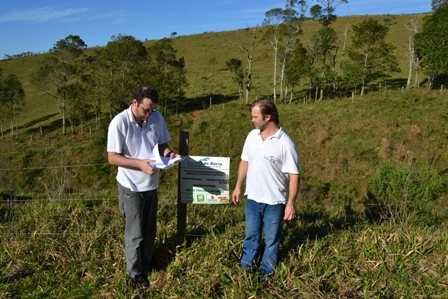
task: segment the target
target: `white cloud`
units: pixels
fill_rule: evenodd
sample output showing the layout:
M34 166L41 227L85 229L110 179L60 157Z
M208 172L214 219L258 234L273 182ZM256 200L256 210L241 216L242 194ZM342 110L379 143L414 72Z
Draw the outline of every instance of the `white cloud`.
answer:
M66 9L56 10L52 8L45 7L43 8L38 8L30 10L15 11L0 15L0 22L17 22L17 21L38 23L43 22L70 17L86 12L89 9L85 8L70 8Z

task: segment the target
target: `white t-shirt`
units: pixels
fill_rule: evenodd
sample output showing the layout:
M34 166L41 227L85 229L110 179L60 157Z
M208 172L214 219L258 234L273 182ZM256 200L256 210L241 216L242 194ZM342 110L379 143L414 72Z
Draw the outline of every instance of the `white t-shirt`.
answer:
M289 185L289 179L288 174L299 174L300 169L299 164L299 160L296 146L287 134L280 128L273 136L264 140L261 138L259 129L255 129L250 132L246 138L241 156L241 159L248 162L248 169L246 181L246 190L245 194L248 199L267 204L286 204Z
M163 116L158 111L154 111L145 123L140 126L136 123L130 107L115 116L109 125L107 145L107 151L122 154L126 157L140 159L149 159L153 157L152 151L155 145L167 143L171 139ZM141 171L122 167L118 167L118 172L116 178L119 183L123 186L130 189L135 192L141 192L158 189L159 181L159 171L151 175L148 175Z

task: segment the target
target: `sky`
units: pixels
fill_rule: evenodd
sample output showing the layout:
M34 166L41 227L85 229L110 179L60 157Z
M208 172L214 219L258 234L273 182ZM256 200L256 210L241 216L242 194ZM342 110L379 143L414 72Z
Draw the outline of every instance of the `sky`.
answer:
M0 0L0 59L4 59L6 55L14 55L26 52L43 53L51 49L56 42L70 35L78 35L89 47L104 46L116 35L130 35L141 41L159 39L171 36L174 32L178 36L196 34L206 32L215 32L241 29L262 24L265 12L273 8L284 8L286 0L99 0ZM349 3L338 6L336 10L336 16L356 15L401 14L431 12L431 0L348 0ZM309 0L312 5L316 4L314 0Z

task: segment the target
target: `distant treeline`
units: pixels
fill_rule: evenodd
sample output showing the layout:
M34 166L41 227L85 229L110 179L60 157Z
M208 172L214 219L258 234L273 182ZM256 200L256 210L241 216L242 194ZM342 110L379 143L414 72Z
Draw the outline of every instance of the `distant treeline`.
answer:
M5 54L4 56L4 60L12 59L17 58L32 56L39 55L43 53L37 53L29 51L25 52L23 52L18 54L8 55L10 54Z

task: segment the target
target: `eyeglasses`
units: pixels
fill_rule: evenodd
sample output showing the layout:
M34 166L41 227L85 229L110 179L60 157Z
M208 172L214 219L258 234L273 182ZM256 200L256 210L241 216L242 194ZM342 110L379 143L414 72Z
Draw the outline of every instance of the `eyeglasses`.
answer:
M157 108L154 108L144 109L142 105L140 105L142 108L143 113L145 114L149 114L157 110L155 109Z
M149 114L157 110L155 109L157 108L152 108L150 109L142 109L144 114Z

